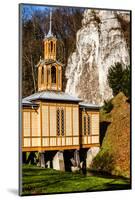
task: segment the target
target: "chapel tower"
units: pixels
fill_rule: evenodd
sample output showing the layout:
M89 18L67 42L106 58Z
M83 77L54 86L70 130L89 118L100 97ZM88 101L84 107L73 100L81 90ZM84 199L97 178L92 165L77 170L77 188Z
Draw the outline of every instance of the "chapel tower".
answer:
M44 49L44 59L39 61L38 65L38 91L50 90L57 91L61 91L62 89L62 68L63 64L57 61L56 58L57 53L56 50L57 40L56 36L53 35L52 30L52 13L50 10L50 24L49 31L47 35L46 34L43 41Z

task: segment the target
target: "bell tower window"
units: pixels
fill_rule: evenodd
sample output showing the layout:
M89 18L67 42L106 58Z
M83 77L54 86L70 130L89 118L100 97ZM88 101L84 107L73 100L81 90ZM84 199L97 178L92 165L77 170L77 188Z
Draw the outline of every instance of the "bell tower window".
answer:
M53 42L51 40L51 52L53 52Z
M56 83L56 70L55 66L52 66L51 71L51 81L52 83Z
M41 84L45 83L44 82L44 68L42 66L41 73Z

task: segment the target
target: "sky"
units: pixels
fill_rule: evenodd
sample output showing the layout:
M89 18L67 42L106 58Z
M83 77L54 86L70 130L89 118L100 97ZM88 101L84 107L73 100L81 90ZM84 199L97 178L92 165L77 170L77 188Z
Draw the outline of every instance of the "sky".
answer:
M32 13L36 11L42 11L46 13L50 12L49 11L50 6L49 8L49 6L35 5L21 4L21 10L22 12L21 13L28 19L30 19L32 17Z
M21 4L21 12L22 16L26 18L26 19L30 19L32 16L33 12L37 11L41 11L42 13L42 11L46 14L48 15L49 13L49 8L53 8L53 10L59 7L60 9L60 6L56 7L58 6L51 6L45 5L31 4Z

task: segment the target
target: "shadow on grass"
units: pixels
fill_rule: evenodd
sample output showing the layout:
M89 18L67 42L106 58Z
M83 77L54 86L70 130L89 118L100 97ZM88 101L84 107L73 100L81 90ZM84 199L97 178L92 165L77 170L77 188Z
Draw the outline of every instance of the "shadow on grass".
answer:
M97 187L93 186L95 187L90 187L90 188L86 190L86 192L91 191L98 191L103 190L108 191L111 190L109 191L114 190L126 190L131 189L131 185L127 183L127 184L114 183L117 181L115 180L112 181L112 182L99 185Z
M116 179L114 180L120 179L128 183L130 182L130 178L125 177L121 176L112 175L107 172L91 170L88 170L87 172L87 176L91 176L104 178L111 179Z
M23 170L23 195L38 194L48 194L72 192L81 192L94 191L109 190L130 189L129 179L125 179L119 178L118 177L99 173L94 173L87 175L79 174L74 174L70 172L62 172L51 169L44 169L38 168L34 166L34 167L28 166L30 167L24 167Z

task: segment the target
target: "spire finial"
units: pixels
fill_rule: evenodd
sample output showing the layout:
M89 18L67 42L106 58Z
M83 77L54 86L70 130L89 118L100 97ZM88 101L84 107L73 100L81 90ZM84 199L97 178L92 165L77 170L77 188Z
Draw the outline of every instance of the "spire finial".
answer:
M50 8L50 17L49 26L49 30L47 36L45 34L45 37L49 37L53 36L52 31L52 8Z
M52 8L50 8L50 28L49 31L51 35L52 33Z
M45 34L44 33L44 38L55 37L57 37L53 35L52 30L52 8L50 8L50 15L49 26L49 30L47 35Z

